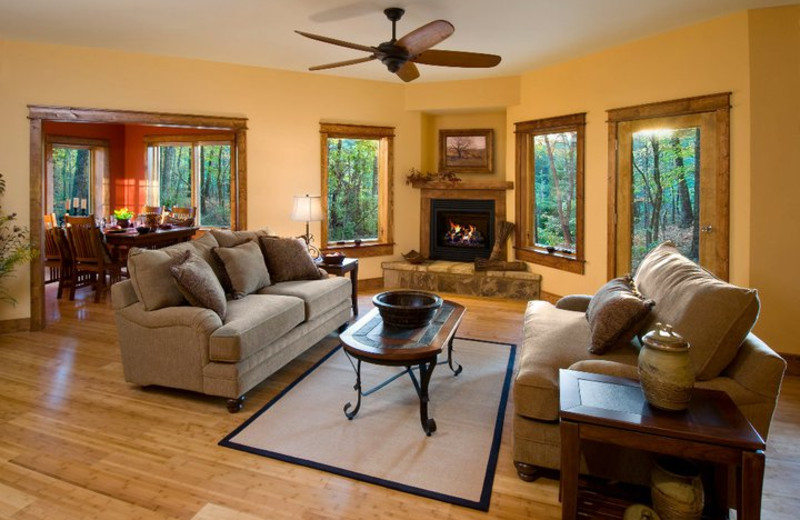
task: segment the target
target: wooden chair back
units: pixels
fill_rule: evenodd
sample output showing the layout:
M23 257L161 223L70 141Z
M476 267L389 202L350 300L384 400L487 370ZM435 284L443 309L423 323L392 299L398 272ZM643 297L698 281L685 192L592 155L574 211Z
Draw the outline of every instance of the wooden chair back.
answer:
M45 230L51 229L57 227L58 227L58 222L55 213L45 214L44 215L44 224Z
M110 262L110 258L102 241L100 231L96 224L94 216L90 215L85 217L65 215L67 237L70 251L74 262L81 264L96 264L100 266Z
M194 225L196 212L196 207L173 207L168 218L167 218L165 222L175 225L185 227L190 227Z
M141 213L146 215L147 214L154 214L161 215L163 211L163 207L161 206L154 206L144 205Z

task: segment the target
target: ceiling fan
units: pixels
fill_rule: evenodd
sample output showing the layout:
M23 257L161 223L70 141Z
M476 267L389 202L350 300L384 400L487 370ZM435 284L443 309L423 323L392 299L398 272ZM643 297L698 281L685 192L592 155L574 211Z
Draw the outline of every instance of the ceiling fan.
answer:
M419 77L419 71L415 63L440 66L476 68L486 68L493 67L500 63L501 57L496 55L470 52L439 50L430 49L452 35L455 29L450 22L443 20L436 20L420 27L400 38L396 39L396 24L402 17L405 11L401 8L393 7L384 10L384 14L392 23L392 37L390 41L381 43L377 46L367 46L300 31L295 32L308 38L352 49L368 52L370 56L310 67L311 71L327 69L357 64L378 59L392 72L406 82L410 82Z

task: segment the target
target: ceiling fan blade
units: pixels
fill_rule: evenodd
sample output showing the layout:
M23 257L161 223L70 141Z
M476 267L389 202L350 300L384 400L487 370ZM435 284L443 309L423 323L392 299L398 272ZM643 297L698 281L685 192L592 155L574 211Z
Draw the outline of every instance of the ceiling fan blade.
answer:
M352 65L369 61L376 59L375 55L371 56L343 61L322 65L314 66L309 68L309 71L313 71L327 69L335 68L345 66Z
M459 67L474 68L487 68L496 66L500 63L501 57L496 55L479 53L441 50L428 50L411 59L415 62L428 65Z
M404 65L399 68L396 73L404 82L408 82L412 81L420 76L419 70L413 62L407 61Z
M367 46L331 38L301 31L295 30L296 33L311 39L335 45L353 49L372 53L378 51L375 48Z
M443 20L437 20L424 25L400 38L396 43L397 45L405 48L411 57L423 52L439 43L452 35L454 31L454 27L450 22Z

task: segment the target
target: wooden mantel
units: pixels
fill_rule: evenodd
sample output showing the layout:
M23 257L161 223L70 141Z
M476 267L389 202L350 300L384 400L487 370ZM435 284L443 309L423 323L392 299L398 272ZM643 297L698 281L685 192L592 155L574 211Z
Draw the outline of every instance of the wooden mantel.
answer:
M412 181L412 187L424 190L496 190L500 191L513 190L514 181L462 181L458 182L442 181L432 181L427 182L417 181Z
M430 254L430 227L431 203L433 199L491 200L495 201L495 218L497 222L506 220L506 198L508 190L513 190L514 183L510 181L466 181L454 182L444 181L420 182L414 181L412 186L421 190L420 247L421 254L427 258Z

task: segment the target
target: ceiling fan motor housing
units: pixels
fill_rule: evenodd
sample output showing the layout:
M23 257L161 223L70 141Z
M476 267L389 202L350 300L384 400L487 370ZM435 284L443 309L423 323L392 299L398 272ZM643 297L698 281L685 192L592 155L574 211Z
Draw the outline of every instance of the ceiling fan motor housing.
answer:
M395 45L394 42L385 42L380 44L377 48L379 51L379 56L382 63L387 66L388 70L394 73L402 67L411 57L405 48Z

